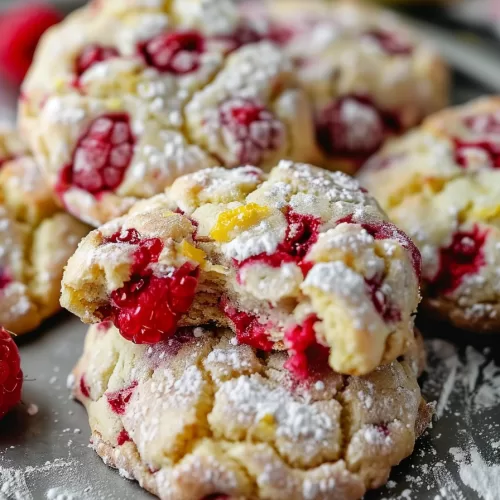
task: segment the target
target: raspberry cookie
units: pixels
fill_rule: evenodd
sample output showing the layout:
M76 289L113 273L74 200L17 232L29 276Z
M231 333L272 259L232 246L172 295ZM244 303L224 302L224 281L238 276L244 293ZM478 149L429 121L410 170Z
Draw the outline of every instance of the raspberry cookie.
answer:
M124 340L112 325L105 323L89 328L83 356L74 370L73 395L87 407L92 434L91 445L108 465L118 468L125 477L137 480L141 486L162 499L189 500L220 498L243 499L352 500L361 498L367 489L378 488L386 482L391 468L411 453L417 437L427 426L430 413L423 399L410 363L418 365L417 359L395 361L363 377L342 376L328 369L322 376L297 383L284 368L287 354L277 352L261 355L249 346L236 345L229 330L180 329L171 339L149 346L135 345Z
M80 240L88 232L88 228L68 215L59 211L51 195L50 189L46 187L34 161L28 157L21 157L16 160L5 163L0 170L0 325L18 334L25 333L37 327L41 321L59 310L60 285L64 266Z
M375 200L359 187L358 183L345 174L326 171L309 165L283 161L267 175L255 167L246 166L229 170L220 167L205 170L179 178L165 194L139 203L128 215L110 222L88 235L69 262L63 281L62 305L89 323L112 320L124 337L136 343L155 343L172 335L178 326L214 323L233 328L240 342L261 350L286 349L292 354L287 365L299 378L307 375L309 365L328 360L334 370L355 375L367 373L382 363L390 362L405 352L413 338L413 316L419 301L420 253L406 235L385 219Z
M238 13L225 2L179 1L169 2L96 2L77 12L45 36L37 52L33 66L24 84L20 108L21 127L58 198L70 213L95 226L125 213L135 201L161 192L181 175L219 164L230 167L248 163L265 167L284 157L310 162L316 154L312 111L305 92L298 87L293 66L284 53L270 42L248 39L240 29Z
M498 278L500 271L500 169L500 97L489 97L474 101L466 105L441 112L427 119L420 128L389 144L376 156L369 161L361 175L362 182L377 198L395 222L409 234L420 248L423 257L424 303L427 309L457 326L474 331L500 331L500 286Z
M352 172L389 137L396 135L417 124L427 115L444 107L448 99L448 72L442 60L394 16L386 12L354 2L320 2L311 0L307 2L290 0L278 2L272 0L265 2L244 2L243 7L244 14L252 20L261 36L266 36L283 48L296 64L298 76L314 104L317 142L323 156L323 165Z

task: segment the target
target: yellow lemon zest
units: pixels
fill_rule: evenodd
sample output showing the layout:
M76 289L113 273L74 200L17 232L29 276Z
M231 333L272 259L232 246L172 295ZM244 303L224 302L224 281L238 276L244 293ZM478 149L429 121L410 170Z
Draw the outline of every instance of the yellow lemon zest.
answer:
M205 261L206 253L202 250L197 248L188 242L189 241L183 240L181 250L184 256L185 256L191 260L195 261L202 265Z

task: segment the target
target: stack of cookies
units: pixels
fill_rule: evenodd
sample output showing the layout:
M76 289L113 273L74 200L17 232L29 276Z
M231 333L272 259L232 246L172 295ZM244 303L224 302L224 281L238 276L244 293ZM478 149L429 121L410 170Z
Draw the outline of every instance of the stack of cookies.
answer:
M491 115L492 100L426 119L421 129L404 134L447 103L448 72L441 60L392 15L352 3L246 2L237 7L227 0L94 0L45 35L22 89L18 126L26 146L4 134L6 163L0 175L0 218L4 209L17 233L0 223L0 281L0 323L20 332L32 329L56 309L63 267L61 304L90 326L83 355L74 370L73 394L88 409L93 448L108 463L162 499L357 499L386 482L392 467L408 456L432 416L416 382L425 365L424 346L414 325L423 277L424 307L461 326L479 330L498 330L495 261L497 240L494 175L500 143L500 111ZM359 182L338 170L352 173L365 163Z

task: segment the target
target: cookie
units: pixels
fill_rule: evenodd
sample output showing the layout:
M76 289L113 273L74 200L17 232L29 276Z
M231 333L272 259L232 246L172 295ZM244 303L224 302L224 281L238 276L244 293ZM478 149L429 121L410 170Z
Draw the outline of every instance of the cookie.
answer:
M61 279L64 267L68 259L76 249L80 239L88 233L88 228L67 214L60 211L53 199L51 193L32 158L25 156L12 161L4 163L0 170L0 325L17 334L23 334L36 328L42 320L52 315L60 309L59 300Z
M391 468L412 453L417 438L429 422L430 410L422 398L415 374L405 359L386 365L363 377L342 376L330 370L319 378L297 383L285 368L286 354L277 352L261 355L249 346L236 345L231 332L224 329L208 330L200 328L182 328L171 338L151 346L136 345L124 340L112 325L104 323L91 327L86 339L84 354L73 371L72 384L74 396L86 406L92 433L91 445L107 465L118 468L122 476L138 481L141 486L162 499L188 500L216 498L246 499L349 500L360 499L367 490L379 487L387 481Z
M111 2L101 1L80 10L46 34L37 51L34 63L23 85L19 120L21 128L59 200L71 214L92 225L97 226L128 211L135 201L160 193L181 175L219 164L229 167L247 163L267 167L284 157L310 162L316 154L312 110L306 94L298 85L293 65L283 52L269 41L247 40L240 27L238 12L230 3L209 1L139 2Z
M421 250L423 260L424 298L423 304L426 311L459 327L478 332L500 331L500 286L498 280L500 269L500 228L498 220L500 192L500 99L495 96L472 101L468 104L441 112L427 119L420 128L389 144L376 156L369 161L361 174L361 181L379 201L396 224L407 232Z
M353 172L390 137L397 135L418 124L425 116L444 107L448 101L449 85L448 71L443 60L393 14L373 7L350 1L330 2L287 0L278 2L270 0L262 2L242 2L244 14L253 21L261 35L265 34L283 48L296 64L298 77L313 103L317 144L322 154L322 164L328 167Z
M139 203L128 215L110 222L91 233L68 263L63 282L62 304L88 324L111 319L126 338L137 343L155 343L173 334L177 325L201 325L213 322L233 328L239 341L263 350L287 349L294 354L287 366L298 375L307 374L309 364L328 359L333 369L342 373L365 374L381 364L394 360L408 349L413 337L413 314L419 302L420 254L409 238L385 218L374 199L346 174L326 171L310 165L283 161L267 175L257 168L248 166L232 169L212 168L179 178L165 194Z

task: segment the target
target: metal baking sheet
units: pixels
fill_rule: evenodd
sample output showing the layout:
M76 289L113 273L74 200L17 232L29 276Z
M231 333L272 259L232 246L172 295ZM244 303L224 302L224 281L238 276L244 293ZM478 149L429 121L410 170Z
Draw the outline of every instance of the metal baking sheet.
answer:
M19 340L25 377L23 403L0 423L0 500L140 500L152 497L140 489L137 484L119 476L118 472L106 467L89 446L89 430L85 410L70 398L66 383L68 375L81 353L86 327L66 313L62 313L47 322L36 332ZM445 500L467 500L471 499L498 500L500 496L500 337L471 335L437 324L423 324L422 329L428 337L429 370L422 378L423 392L428 401L436 401L437 420L417 443L414 454L394 469L387 486L365 496L369 500ZM453 100L456 104L495 90L497 84L487 77L477 78L463 60L455 77Z

